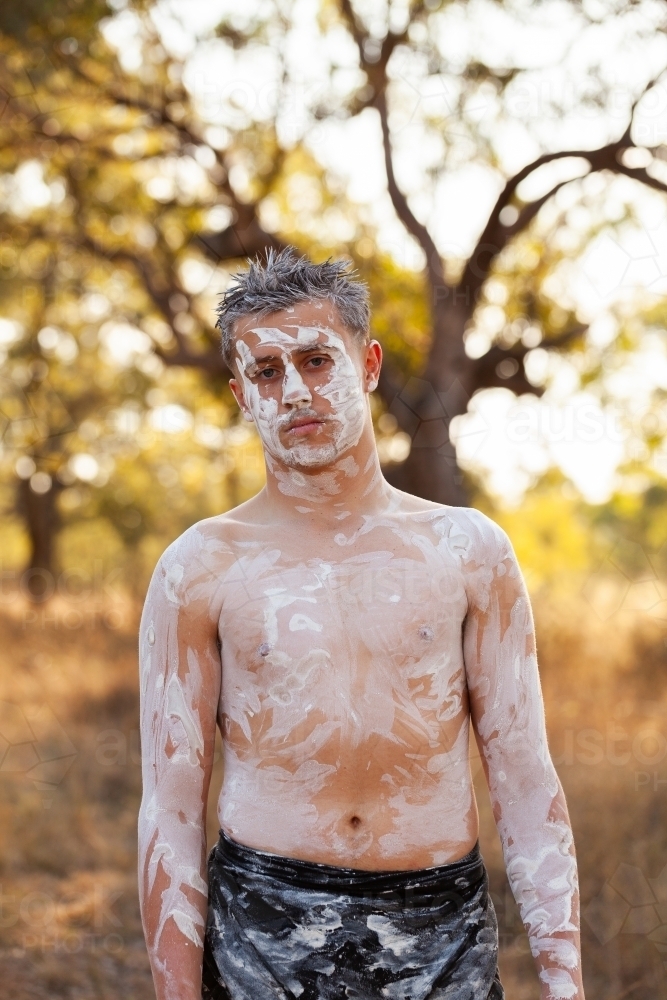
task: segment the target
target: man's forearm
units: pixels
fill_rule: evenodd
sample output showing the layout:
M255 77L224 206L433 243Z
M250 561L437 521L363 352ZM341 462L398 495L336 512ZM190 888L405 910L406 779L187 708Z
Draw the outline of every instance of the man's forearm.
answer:
M202 964L203 946L195 944L187 939L171 920L163 930L158 945L154 948L149 948L149 957L152 971L156 1000L201 1000L202 986ZM144 932L148 941L152 929L150 920L144 920Z
M541 989L541 1000L584 1000L583 985L581 975L580 942L578 933L561 934L552 939L551 946L545 951L538 952L535 958ZM565 968L557 963L567 951L577 955L576 966ZM541 942L531 942L531 950L536 943L539 947Z
M207 893L203 823L183 823L183 815L159 810L159 825L150 804L141 808L140 822L144 836L140 836L139 871L141 915L155 987L157 1000L201 1000L203 939L207 907Z
M532 954L536 962L543 1000L583 1000L579 930L579 903L577 869L572 834L562 791L559 786L547 820L527 828L525 823L513 824L511 818L514 809L506 807L510 822L499 821L499 826L508 878L528 935ZM523 809L529 813L531 804L529 794L522 802ZM543 800L544 788L535 791Z

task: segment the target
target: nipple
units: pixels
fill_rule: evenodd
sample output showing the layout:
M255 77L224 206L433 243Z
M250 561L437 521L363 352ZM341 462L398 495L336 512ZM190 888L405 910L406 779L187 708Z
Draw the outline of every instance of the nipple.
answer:
M268 655L271 649L270 645L265 642L259 646L257 651L260 656L265 657Z
M419 629L419 634L422 639L428 642L432 641L434 637L434 632L432 628L428 625L422 625Z

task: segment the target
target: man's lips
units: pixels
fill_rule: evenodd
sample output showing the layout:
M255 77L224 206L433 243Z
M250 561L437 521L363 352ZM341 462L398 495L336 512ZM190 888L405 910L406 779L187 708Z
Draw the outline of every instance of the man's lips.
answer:
M317 418L309 417L305 417L292 423L285 431L296 436L305 436L318 430L324 424L324 420Z

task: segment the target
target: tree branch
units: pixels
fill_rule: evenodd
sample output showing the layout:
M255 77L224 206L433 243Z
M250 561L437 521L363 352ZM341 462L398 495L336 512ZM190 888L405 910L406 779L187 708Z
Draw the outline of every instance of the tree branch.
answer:
M229 181L227 166L220 151L213 150L222 175L215 180L216 187L224 193L235 216L234 222L225 230L220 233L195 236L192 242L208 256L217 262L258 255L267 248L282 249L285 245L281 240L264 230L257 217L257 202L244 202L239 199ZM174 130L180 141L196 146L206 145L204 139L184 123L175 121L169 114L165 105L125 94L120 88L96 80L87 73L76 60L64 56L64 60L75 75L98 91L101 90L110 101L149 114L161 124ZM274 177L282 167L285 151L280 149L280 156L274 158L270 177Z
M546 202L550 200L568 181L563 181L554 185L551 189L538 199L523 206L515 223L509 226L505 227L507 231L507 242L515 235L527 228L532 221Z
M385 166L389 193L396 213L405 227L421 246L426 258L426 265L432 287L447 285L440 255L428 230L414 215L410 208L406 197L397 184L393 166L390 134L389 130L386 101L386 94L383 92L376 95L375 105L379 113L382 129Z
M403 30L399 32L388 31L381 43L379 56L378 60L369 60L365 45L371 37L363 28L352 6L351 0L341 0L341 11L356 44L359 50L362 67L369 76L374 75L378 66L383 76L390 58L396 47L407 40L410 26L426 12L424 0L418 0L410 4L407 21Z
M517 394L530 393L540 396L545 391L542 387L533 385L526 377L523 360L532 348L527 347L520 341L509 347L494 344L487 353L472 361L474 376L473 382L475 391L483 388L502 387L507 388ZM546 349L557 350L570 345L589 329L586 325L577 325L544 342L542 346ZM499 373L499 365L504 361L516 362L515 372L509 371L505 376Z
M138 274L146 290L154 304L168 323L178 348L174 351L167 350L158 344L154 345L155 353L168 365L180 365L199 368L212 375L223 375L228 371L220 352L212 348L201 353L191 350L186 337L177 330L175 324L176 315L169 302L172 294L177 293L185 296L191 306L191 298L179 284L173 283L171 288L162 289L152 266L146 258L125 249L111 252L87 233L79 232L78 239L90 252L103 259L121 261L131 266Z
M368 36L363 30L352 7L351 0L341 0L341 11L360 53L362 64L365 62L364 43Z
M662 192L667 192L667 186L649 175L644 168L630 168L623 165L620 158L624 150L636 146L630 135L636 109L641 99L658 81L665 71L664 70L650 80L632 104L629 122L620 139L593 150L567 150L542 154L507 181L493 208L486 226L464 270L459 287L465 288L472 301L476 300L477 294L488 277L494 261L510 240L533 220L542 206L569 180L558 183L544 196L524 206L516 222L505 227L500 221L500 215L503 209L510 204L520 183L543 165L569 157L585 159L589 164L591 173L605 170L626 175Z
M655 178L648 174L645 168L630 168L625 166L619 161L614 169L614 172L625 175L642 183L645 185L663 193L667 193L667 184Z
M408 231L419 244L425 255L428 274L432 286L447 285L440 255L428 230L415 216L396 180L393 164L386 95L388 62L397 46L407 40L410 24L425 11L423 0L419 0L411 7L405 28L399 33L388 32L382 42L378 59L373 61L368 58L367 45L370 37L362 28L352 6L351 0L341 0L341 10L359 51L361 68L365 71L375 95L367 102L378 110L382 129L384 157L389 194L398 217Z

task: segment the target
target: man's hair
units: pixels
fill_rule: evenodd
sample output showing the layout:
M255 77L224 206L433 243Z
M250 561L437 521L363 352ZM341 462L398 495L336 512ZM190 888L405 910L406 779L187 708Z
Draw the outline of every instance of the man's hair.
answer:
M233 275L233 283L224 293L217 311L218 318L216 325L221 331L223 360L233 372L234 350L234 327L237 320L252 314L261 316L280 311L301 302L328 299L336 308L344 325L361 341L368 337L370 318L369 298L367 285L357 277L346 261L329 259L320 264L314 264L305 256L299 256L292 246L278 252L269 248L264 259L257 257L249 262L249 270Z

